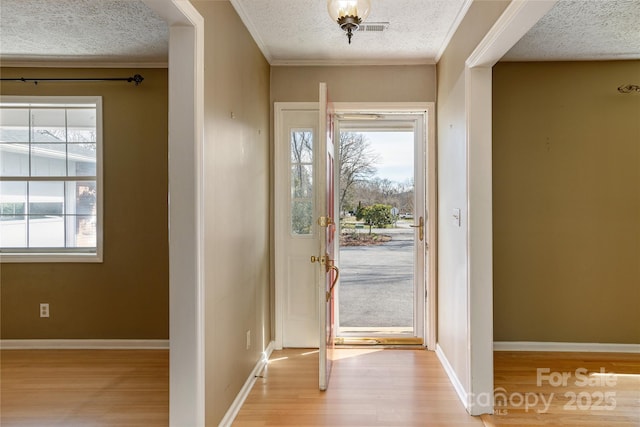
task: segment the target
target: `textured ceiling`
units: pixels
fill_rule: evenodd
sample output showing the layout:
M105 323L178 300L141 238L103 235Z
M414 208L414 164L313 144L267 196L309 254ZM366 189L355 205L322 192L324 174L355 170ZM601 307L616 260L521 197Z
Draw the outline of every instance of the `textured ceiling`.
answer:
M389 28L383 32L356 32L350 46L345 34L329 16L325 0L231 0L267 58L272 64L317 63L434 63L445 46L469 4L466 0L373 0L370 14L366 22L389 22Z
M0 57L4 60L38 60L116 62L124 61L146 63L155 62L166 63L168 55L168 25L141 1L120 0L0 0Z
M503 60L514 61L554 61L622 59L640 59L640 0L634 0L576 0L561 0L506 54Z
M263 51L272 64L350 64L427 63L436 61L469 5L469 0L372 0L372 10L367 22L390 22L386 32L357 32L349 46L346 36L328 16L325 0L230 0ZM0 61L22 63L38 61L74 62L92 64L162 64L168 61L168 29L166 24L140 0L0 0ZM563 60L640 59L640 0L561 0L523 38L504 58L512 61Z

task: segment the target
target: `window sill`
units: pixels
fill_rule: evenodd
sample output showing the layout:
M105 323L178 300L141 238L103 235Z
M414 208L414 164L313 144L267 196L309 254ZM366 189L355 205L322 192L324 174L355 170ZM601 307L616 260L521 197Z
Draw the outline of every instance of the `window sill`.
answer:
M4 253L0 255L0 263L103 263L102 255L93 253L88 254L72 253L32 253L28 254L24 253Z

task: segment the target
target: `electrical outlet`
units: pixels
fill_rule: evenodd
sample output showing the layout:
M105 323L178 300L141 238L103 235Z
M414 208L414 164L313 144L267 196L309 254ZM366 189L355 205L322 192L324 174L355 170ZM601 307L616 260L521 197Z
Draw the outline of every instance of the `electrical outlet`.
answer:
M251 331L249 330L247 331L246 332L246 350L249 350L251 347Z
M43 318L48 318L50 317L49 312L49 304L47 303L40 303L40 317Z

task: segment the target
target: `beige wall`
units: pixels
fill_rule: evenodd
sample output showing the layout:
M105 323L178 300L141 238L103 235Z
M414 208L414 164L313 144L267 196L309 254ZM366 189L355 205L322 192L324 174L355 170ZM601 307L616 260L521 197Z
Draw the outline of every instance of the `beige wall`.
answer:
M269 279L270 275L269 232L269 170L269 83L270 67L229 2L225 1L192 1L205 22L205 43L204 186L205 214L204 218L205 350L205 421L208 426L218 425L270 341ZM251 331L251 349L246 350L246 331Z
M619 94L616 89L620 84L639 83L640 61L556 63L499 63L494 68L493 147L494 277L494 332L496 341L539 341L617 343L640 343L640 96L636 94Z
M271 85L271 102L317 102L319 94L318 82L326 82L328 86L330 99L335 102L426 102L435 101L435 65L418 65L414 66L309 66L302 67L292 66L272 66Z
M508 5L510 1L474 1L437 66L438 80L437 125L438 157L438 344L465 390L470 391L468 336L469 338L468 317L469 291L467 281L469 273L468 251L467 168L465 85L464 62ZM451 220L453 209L460 209L462 221L460 228Z
M103 96L104 207L104 263L86 264L56 263L4 263L0 264L1 339L168 339L167 142L167 69L97 69L3 68L1 77L126 77L139 73L146 79L138 87L125 82L105 82L41 83L37 85L3 81L0 91L3 95L58 96L64 95ZM51 315L49 319L39 319L39 304L43 302L49 302Z

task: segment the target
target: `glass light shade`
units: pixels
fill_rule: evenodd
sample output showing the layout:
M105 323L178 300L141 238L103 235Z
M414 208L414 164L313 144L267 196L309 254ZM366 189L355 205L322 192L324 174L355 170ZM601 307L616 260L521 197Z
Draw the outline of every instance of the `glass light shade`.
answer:
M340 17L347 16L356 16L364 21L367 17L370 11L370 0L327 0L327 6L329 14L335 23Z

